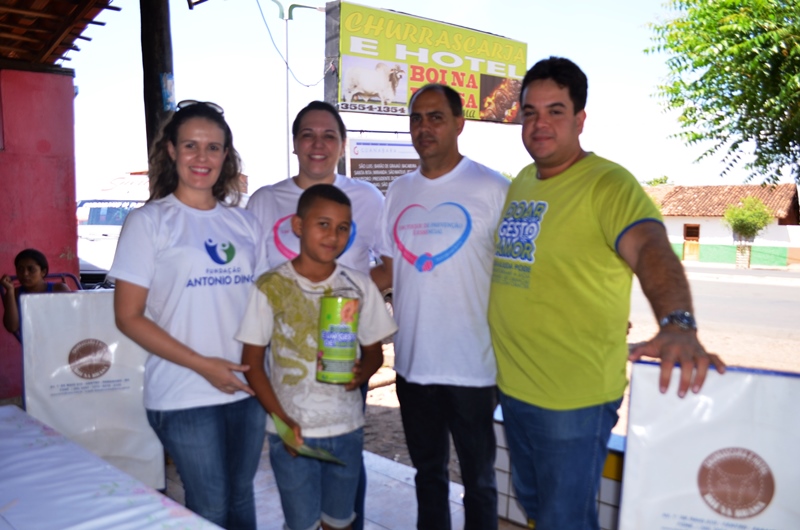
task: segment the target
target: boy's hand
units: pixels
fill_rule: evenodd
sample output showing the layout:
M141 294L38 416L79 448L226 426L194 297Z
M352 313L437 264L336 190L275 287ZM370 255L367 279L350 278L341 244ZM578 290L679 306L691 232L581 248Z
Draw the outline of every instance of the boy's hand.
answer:
M367 380L368 382L369 377L364 378L366 374L364 374L361 365L361 360L356 358L352 371L354 375L353 380L349 383L345 384L345 390L350 391L360 388Z
M13 282L10 277L10 276L6 274L1 277L0 278L0 283L5 289L7 294L9 292L14 293L14 287Z
M295 438L296 448L304 444L301 432L301 428L291 417L285 416L287 417L281 418L293 432ZM285 448L289 452L291 456L295 457L299 455L298 454L294 447L288 444L284 443Z

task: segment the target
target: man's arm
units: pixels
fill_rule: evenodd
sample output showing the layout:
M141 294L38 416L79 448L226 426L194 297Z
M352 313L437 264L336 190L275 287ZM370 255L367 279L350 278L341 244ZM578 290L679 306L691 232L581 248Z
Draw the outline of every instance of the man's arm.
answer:
M370 270L370 277L377 286L380 292L383 293L393 285L393 260L389 257L381 254L380 259L381 262Z
M618 245L618 252L635 273L658 321L673 311L693 311L689 286L682 266L670 245L664 227L660 223L647 221L631 227L622 237ZM698 341L696 331L683 329L673 323L662 327L654 338L634 348L628 358L633 361L645 356L661 358L660 391L666 393L674 364L680 363L681 375L678 391L678 396L683 397L691 386L692 392L699 393L711 363L720 374L725 372L725 364L717 355L708 353Z

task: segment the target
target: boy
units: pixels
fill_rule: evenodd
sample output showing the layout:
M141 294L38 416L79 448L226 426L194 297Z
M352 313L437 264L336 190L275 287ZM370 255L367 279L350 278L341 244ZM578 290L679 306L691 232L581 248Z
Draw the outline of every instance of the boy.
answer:
M293 530L315 528L321 523L324 529L349 529L355 515L353 508L361 464L364 420L360 393L356 391L382 364L381 340L397 330L377 288L365 274L343 266L335 261L347 244L351 229L351 206L347 195L332 185L320 184L308 188L300 197L291 228L300 240L299 256L261 276L254 287L237 339L244 343L242 363L251 366L245 377L266 411L275 414L294 431L297 442L327 450L344 462L345 466L297 456L280 441L273 420L268 417L270 459L279 489L287 528ZM361 345L361 359L355 364L353 381L343 386L318 382L315 378L320 298L326 295L359 299L358 341ZM265 347L271 343L270 376L264 370Z

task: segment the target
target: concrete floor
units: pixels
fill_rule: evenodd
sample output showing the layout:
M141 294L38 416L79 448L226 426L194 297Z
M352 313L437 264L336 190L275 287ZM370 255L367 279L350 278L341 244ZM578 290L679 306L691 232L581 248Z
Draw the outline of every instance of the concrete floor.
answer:
M369 452L364 452L368 481L365 530L411 530L416 528L416 502L414 481L415 469ZM283 518L279 495L269 461L266 443L255 480L255 494L259 530L283 530ZM464 527L463 486L450 482L450 507L453 530L459 530ZM167 468L167 495L179 502L183 503L183 489L174 466L170 464ZM499 520L499 530L514 530L522 527L508 521Z

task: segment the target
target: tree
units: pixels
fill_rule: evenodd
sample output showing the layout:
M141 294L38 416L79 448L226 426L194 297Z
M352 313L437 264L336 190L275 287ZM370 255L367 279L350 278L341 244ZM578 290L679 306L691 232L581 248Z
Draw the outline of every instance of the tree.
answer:
M644 181L643 184L647 186L652 186L667 185L671 184L668 176L664 176L660 177L657 177L647 181Z
M758 234L772 222L774 216L767 206L759 199L755 197L747 197L742 200L740 205L729 205L723 215L723 220L732 230L737 249L736 267L749 268L751 252L751 243Z
M671 56L667 61L669 74L665 84L659 87L658 94L665 99L665 107L680 111L679 123L682 129L676 136L691 144L710 142L711 146L700 155L699 160L723 151L724 174L740 163L749 172L747 181L759 176L763 182L776 183L783 174L783 169L788 165L796 181L800 184L800 0L669 0L667 6L679 12L677 18L661 24L652 24L654 46L645 51L649 53L664 52ZM753 159L744 163L742 157L752 148Z
M746 239L752 240L772 222L774 215L766 205L759 199L751 196L743 199L740 205L729 205L726 209L723 215L723 220L731 229L734 234Z

